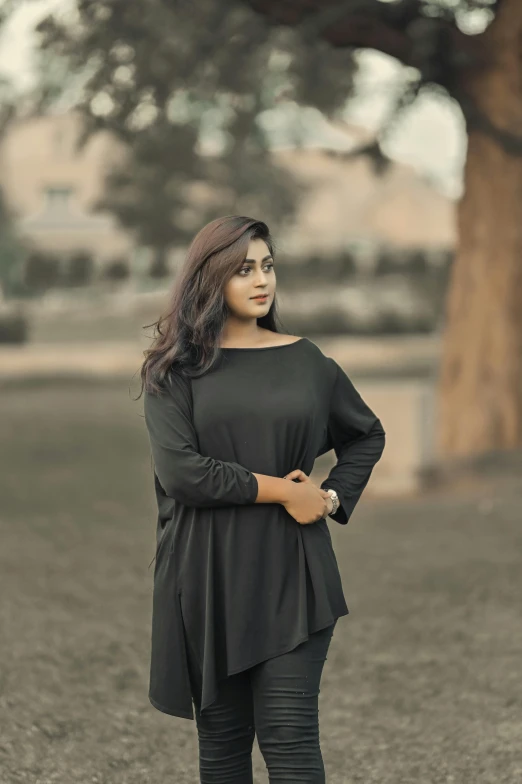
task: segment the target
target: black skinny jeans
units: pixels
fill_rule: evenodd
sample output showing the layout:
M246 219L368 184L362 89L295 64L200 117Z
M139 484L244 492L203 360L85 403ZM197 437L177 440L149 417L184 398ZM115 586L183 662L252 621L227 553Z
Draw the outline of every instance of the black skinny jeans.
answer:
M199 771L201 784L253 784L252 763L251 755L255 734L268 771L270 784L325 784L325 774L319 740L318 703L320 681L329 646L336 623L314 633L305 641L289 652L262 662L248 669L233 675L221 682L217 699L201 713L199 709L201 694L201 675L194 661L189 662L199 746Z

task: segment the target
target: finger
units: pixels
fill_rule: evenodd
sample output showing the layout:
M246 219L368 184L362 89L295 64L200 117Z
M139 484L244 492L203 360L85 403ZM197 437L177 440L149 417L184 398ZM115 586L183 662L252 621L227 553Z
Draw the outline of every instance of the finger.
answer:
M285 478L290 479L294 479L296 478L301 479L307 475L302 471L299 469L295 469L284 477Z

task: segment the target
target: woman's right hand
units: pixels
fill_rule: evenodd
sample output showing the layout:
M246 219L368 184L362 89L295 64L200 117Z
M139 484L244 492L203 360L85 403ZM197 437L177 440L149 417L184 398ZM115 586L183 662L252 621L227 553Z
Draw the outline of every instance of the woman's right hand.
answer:
M328 513L326 503L330 498L329 494L324 490L317 487L310 481L300 481L298 482L290 481L291 487L288 488L288 498L283 504L287 512L300 524L307 524L314 523L323 518Z

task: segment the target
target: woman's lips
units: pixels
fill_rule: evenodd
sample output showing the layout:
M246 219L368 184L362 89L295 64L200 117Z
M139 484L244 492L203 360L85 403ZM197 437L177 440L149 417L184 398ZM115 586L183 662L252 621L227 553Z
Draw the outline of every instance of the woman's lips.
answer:
M259 301L266 301L264 300L268 299L268 295L260 295L262 296L253 297L252 299Z

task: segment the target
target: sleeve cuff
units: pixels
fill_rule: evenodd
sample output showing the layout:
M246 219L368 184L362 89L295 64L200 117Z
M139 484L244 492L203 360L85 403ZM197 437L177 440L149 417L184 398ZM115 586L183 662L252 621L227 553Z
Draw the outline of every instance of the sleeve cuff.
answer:
M337 511L333 514L327 515L332 519L339 524L346 525L353 510L353 506L349 500L346 500L342 492L337 485L332 481L326 480L319 486L324 490L332 489L336 491L340 502Z
M250 489L249 496L247 502L253 504L257 500L259 490L257 478L252 471L250 474L248 481L249 483L249 491Z

